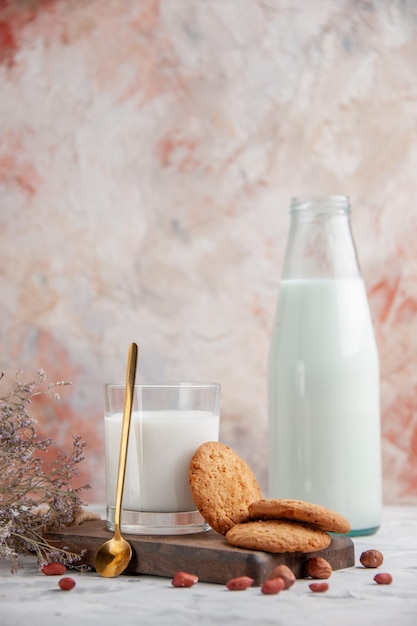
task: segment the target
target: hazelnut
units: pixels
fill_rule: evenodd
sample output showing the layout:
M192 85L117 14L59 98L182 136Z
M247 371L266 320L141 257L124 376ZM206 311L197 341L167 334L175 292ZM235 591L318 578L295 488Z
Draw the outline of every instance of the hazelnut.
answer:
M332 567L328 561L321 557L312 557L307 560L306 567L307 574L313 578L318 579L326 579L330 577L332 573Z
M292 570L287 566L282 564L275 567L269 575L268 580L271 580L277 578L281 578L284 582L284 589L290 588L295 582L296 578Z
M361 564L366 568L377 568L382 564L384 559L383 555L380 551L373 549L365 551L361 554L360 559Z

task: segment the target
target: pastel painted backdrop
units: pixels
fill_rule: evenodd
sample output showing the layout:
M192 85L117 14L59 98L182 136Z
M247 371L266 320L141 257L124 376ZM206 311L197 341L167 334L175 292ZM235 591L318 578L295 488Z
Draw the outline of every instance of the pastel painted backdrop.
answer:
M206 379L222 383L222 440L236 449L249 463L266 490L266 361L289 222L288 209L291 196L321 193L347 193L352 199L352 223L369 297L381 357L384 490L386 502L417 502L417 259L417 2L406 0L0 0L0 368L8 374L23 368L26 379L42 366L51 380L69 380L74 386L63 390L60 402L46 400L33 406L42 432L53 437L58 447L66 450L73 434L81 434L88 442L81 480L91 483L90 501L103 500L103 382L123 379L128 345L132 340L140 344L139 378Z

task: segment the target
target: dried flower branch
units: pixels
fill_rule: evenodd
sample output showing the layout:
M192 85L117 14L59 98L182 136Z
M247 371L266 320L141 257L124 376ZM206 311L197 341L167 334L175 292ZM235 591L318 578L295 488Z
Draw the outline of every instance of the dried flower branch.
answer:
M72 384L64 382L46 383L45 371L39 370L38 379L27 383L21 383L19 379L22 372L17 373L8 394L0 398L0 559L10 559L12 573L18 569L18 553L36 553L39 566L47 562L54 561L71 564L80 559L80 555L53 546L46 541L43 536L46 530L57 528L71 524L82 505L80 498L80 491L89 487L88 484L76 489L72 487L73 480L78 474L78 465L83 459L83 449L86 445L79 436L73 437L73 448L70 455L58 452L56 459L46 464L43 457L53 441L49 438L43 439L36 433L36 421L28 415L28 406L33 398L41 394L48 394L55 398L60 399L56 387Z

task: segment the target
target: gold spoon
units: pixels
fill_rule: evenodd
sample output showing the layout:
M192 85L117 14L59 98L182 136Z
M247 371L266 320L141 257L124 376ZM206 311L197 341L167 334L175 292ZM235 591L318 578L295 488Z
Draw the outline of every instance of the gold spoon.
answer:
M115 577L121 574L125 570L129 563L132 555L132 549L130 545L122 536L120 530L120 523L126 464L129 435L136 371L138 348L136 344L132 343L129 348L126 376L126 382L119 459L116 494L114 525L114 536L100 547L96 555L94 565L97 572L104 577Z

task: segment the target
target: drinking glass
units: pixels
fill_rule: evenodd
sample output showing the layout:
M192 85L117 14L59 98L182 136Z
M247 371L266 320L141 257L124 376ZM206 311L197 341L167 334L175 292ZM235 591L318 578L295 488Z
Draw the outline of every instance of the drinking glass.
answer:
M188 469L191 458L198 447L208 441L218 441L219 431L220 385L216 383L202 382L150 382L135 385L121 517L121 530L126 533L141 534L185 534L203 532L210 529L193 502L188 480ZM114 510L125 385L121 383L105 384L105 455L107 518L107 528L114 531Z

